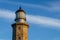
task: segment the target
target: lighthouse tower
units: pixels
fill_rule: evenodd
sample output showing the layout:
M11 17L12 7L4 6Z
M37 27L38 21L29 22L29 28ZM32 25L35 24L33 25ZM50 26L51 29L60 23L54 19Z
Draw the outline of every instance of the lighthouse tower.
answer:
M24 10L20 7L15 13L16 15L15 22L16 23L12 24L13 32L12 40L28 40L28 26L29 26L26 21L26 14Z

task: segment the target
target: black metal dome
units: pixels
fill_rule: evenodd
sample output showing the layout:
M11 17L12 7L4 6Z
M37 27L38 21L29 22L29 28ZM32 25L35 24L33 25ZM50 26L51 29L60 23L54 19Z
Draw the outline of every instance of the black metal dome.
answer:
M25 14L25 12L20 6L19 8L16 12L16 13L20 12L24 12Z

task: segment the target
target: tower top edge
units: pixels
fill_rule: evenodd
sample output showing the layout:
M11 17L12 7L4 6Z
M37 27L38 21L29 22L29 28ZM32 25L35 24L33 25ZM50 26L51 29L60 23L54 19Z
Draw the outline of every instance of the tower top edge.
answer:
M14 13L22 12L26 13L25 12L22 8L23 7L19 7L19 9Z

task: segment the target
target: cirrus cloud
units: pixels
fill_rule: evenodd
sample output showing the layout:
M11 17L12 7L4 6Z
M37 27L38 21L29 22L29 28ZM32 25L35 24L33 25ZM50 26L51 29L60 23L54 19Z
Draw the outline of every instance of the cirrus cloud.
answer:
M39 4L41 5L36 4L26 3L20 2L16 2L8 1L4 1L0 0L0 3L7 3L13 5L19 5L28 7L33 8L46 10L53 12L60 12L60 1L56 0L58 1L54 1L52 2L53 1L48 2L50 1L43 3L46 4L46 5Z
M43 16L33 15L26 15L27 19L27 20L29 23L40 24L52 26L54 26L50 28L60 28L60 19L56 19ZM14 12L13 12L9 10L1 10L0 8L0 18L13 19L14 21L15 16Z

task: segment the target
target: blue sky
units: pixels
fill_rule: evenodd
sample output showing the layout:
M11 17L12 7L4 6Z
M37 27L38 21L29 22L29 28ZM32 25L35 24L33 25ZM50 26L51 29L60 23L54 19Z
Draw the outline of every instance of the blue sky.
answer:
M19 6L21 6L23 10L24 9L26 13L26 15L27 21L29 25L28 35L28 39L31 40L60 40L60 0L0 0L0 40L12 40L12 30L11 23L12 25L15 21L14 22L15 16L15 11L19 9Z

